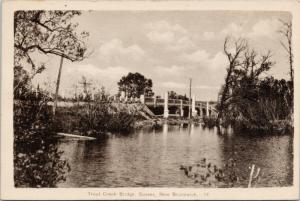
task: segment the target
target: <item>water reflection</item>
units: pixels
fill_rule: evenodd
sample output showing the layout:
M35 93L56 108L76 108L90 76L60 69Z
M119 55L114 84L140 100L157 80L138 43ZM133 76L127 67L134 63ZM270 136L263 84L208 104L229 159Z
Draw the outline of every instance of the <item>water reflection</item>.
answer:
M74 141L64 140L60 142L60 150L65 151L64 155L70 162L72 170L67 177L67 181L59 185L63 187L104 187L141 186L158 187L162 186L169 187L185 187L200 186L189 179L185 177L179 169L180 165L190 165L198 163L204 156L208 161L222 167L228 159L232 158L236 159L239 173L246 185L249 173L248 166L255 164L261 168L264 175L258 186L286 186L292 184L292 163L293 159L292 154L292 141L291 136L257 136L242 134L235 134L231 131L226 134L219 135L217 129L205 129L200 126L194 125L186 126L188 125L172 126L165 124L160 129L144 129L136 131L126 136L115 135L98 141Z
M194 125L195 127L194 123L193 123L189 125L189 134L192 135L194 134Z

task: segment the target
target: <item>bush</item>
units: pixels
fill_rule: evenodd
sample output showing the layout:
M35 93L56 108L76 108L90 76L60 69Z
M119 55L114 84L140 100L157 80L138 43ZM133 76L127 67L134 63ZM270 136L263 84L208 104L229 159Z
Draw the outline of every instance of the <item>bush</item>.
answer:
M74 133L78 132L78 134L91 136L96 137L102 136L104 132L125 132L129 131L134 127L135 119L136 119L134 113L123 108L119 108L107 101L94 101L96 102L91 102L81 105L74 103L74 106L67 108L62 108L58 111L55 119L56 125L57 123L56 131L61 132L70 132Z
M285 131L290 132L293 130L293 82L284 80L285 79L278 80L272 77L267 77L263 79L252 79L245 77L238 80L236 84L232 87L232 92L225 105L225 108L223 112L222 121L226 122L235 128L239 129L263 132L280 132L284 133ZM220 103L218 106L220 112Z
M70 170L66 161L61 159L61 152L58 151L57 146L57 139L54 137L52 128L53 124L52 120L53 118L52 113L46 105L47 97L45 94L39 93L38 95L30 96L22 100L14 100L14 179L16 187L55 187L58 182L65 180L65 173Z
M212 128L218 125L218 122L216 117L203 117L203 121L204 127Z

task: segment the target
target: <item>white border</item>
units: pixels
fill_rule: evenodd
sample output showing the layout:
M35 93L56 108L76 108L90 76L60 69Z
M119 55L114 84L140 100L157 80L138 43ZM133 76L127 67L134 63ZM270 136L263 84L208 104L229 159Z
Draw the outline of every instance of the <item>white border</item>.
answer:
M15 10L29 10L33 9L58 10L150 10L246 10L250 11L254 10L267 11L288 11L292 13L293 17L294 67L300 67L300 57L299 53L300 43L300 2L294 1L248 1L235 1L231 0L219 1L121 1L56 1L52 0L46 1L13 1L3 1L2 30L2 54L1 95L1 199L12 199L25 200L39 199L43 200L62 199L74 200L83 199L155 199L166 199L170 200L187 199L197 200L195 199L212 200L229 199L234 200L249 199L253 200L257 199L261 200L266 199L299 199L299 193L299 118L300 112L299 103L299 88L300 84L299 75L299 68L295 68L295 123L294 148L294 185L290 187L262 188L235 188L221 189L199 188L44 188L40 189L18 188L14 188L13 181L13 93L13 14ZM197 193L197 197L167 196L163 197L139 196L140 191L142 193L156 193L163 192L174 193ZM133 197L119 196L120 192L128 192L136 194ZM117 196L104 196L102 192L116 192ZM89 192L95 193L100 196L90 196Z

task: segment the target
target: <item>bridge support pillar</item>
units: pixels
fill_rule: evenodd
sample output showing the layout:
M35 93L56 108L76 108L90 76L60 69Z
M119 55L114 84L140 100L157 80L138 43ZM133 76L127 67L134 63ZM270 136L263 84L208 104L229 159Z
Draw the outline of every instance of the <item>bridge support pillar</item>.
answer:
M195 101L196 98L194 94L192 97L192 115L194 118L197 114L197 112L195 107L195 103L196 99Z
M184 115L183 104L183 100L180 100L180 116L183 117Z
M209 117L209 102L207 100L206 105L206 116Z
M202 119L203 115L203 110L202 105L201 103L199 110L200 108L200 113L199 115Z
M94 92L92 90L91 95L91 97L90 97L93 102L95 100L94 96Z
M140 95L140 102L143 104L145 104L145 96L144 95Z
M166 92L164 96L164 112L163 116L164 118L168 118L169 114L168 105L168 92Z

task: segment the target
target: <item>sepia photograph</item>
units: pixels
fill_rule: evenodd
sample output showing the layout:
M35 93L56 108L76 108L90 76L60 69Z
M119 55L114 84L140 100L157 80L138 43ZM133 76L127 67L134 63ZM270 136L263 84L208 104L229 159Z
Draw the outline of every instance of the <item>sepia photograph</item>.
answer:
M195 189L195 195L173 191L166 198L200 199L197 189L254 189L295 187L298 181L295 175L295 134L294 80L297 56L294 52L294 13L286 10L204 10L122 9L116 10L72 8L66 5L58 9L36 7L13 10L11 36L11 69L2 65L3 72L11 71L10 83L12 127L12 189L70 189L109 188L107 195L130 199L131 194L111 193L115 188L164 189ZM137 196L147 196L152 199L164 196L163 192L144 194L140 191ZM97 199L98 193L105 197L105 193L96 191L87 193ZM3 98L5 90L0 92ZM6 107L2 101L1 108Z

